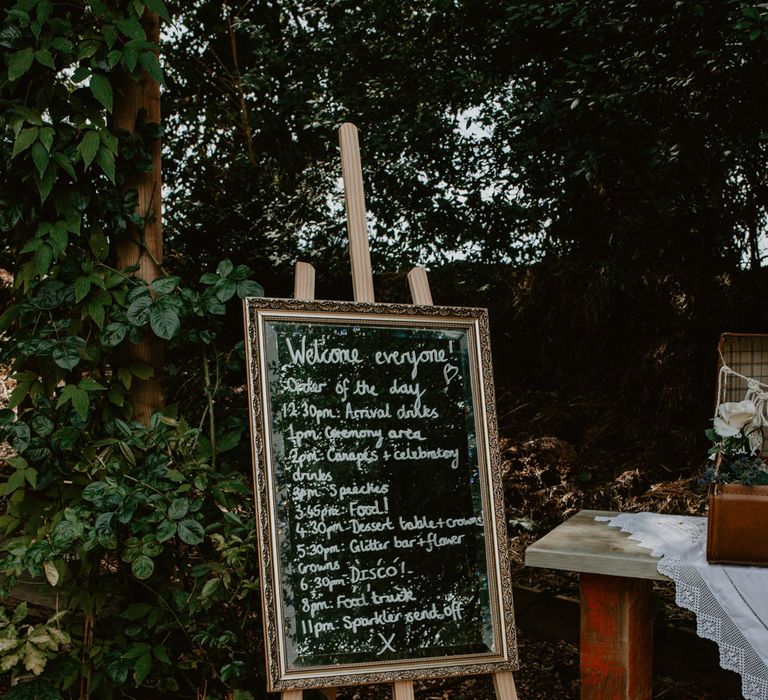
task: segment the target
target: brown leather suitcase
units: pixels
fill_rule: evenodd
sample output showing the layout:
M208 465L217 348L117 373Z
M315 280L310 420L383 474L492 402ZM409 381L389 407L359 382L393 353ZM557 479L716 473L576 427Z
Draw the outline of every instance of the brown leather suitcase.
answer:
M768 565L768 486L749 486L738 484L711 484L709 492L709 506L707 536L707 559L710 563L729 564Z

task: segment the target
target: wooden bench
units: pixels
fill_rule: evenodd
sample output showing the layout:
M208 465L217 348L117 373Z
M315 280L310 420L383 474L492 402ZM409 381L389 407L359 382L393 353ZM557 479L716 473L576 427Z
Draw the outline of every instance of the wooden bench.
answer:
M652 696L652 675L653 641L651 602L652 580L670 580L657 572L656 566L658 559L629 539L627 534L602 522L595 521L595 516L616 516L616 512L583 510L526 549L525 562L527 566L580 572L580 671L582 700L650 700Z

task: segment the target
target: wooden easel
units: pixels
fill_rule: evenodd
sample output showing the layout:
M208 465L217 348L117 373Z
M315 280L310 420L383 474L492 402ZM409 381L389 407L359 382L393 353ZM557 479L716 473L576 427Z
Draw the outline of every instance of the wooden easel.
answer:
M354 301L375 303L365 211L364 191L357 129L352 123L344 123L339 130L339 135L352 275ZM310 301L315 299L315 270L311 264L298 262L295 269L294 299ZM415 267L408 273L407 278L413 303L417 305L432 305L433 301L426 271L423 267ZM512 672L505 671L492 674L496 696L501 700L518 700ZM414 700L413 681L402 680L393 682L392 700ZM281 700L301 700L303 691L299 690L281 691ZM336 689L330 688L320 690L331 700L336 697Z

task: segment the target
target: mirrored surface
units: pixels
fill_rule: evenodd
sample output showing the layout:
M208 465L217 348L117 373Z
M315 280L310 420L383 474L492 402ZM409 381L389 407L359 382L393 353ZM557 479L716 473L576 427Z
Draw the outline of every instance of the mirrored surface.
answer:
M356 322L264 320L274 482L283 634L288 668L494 652L483 527L482 501L470 356L471 328L414 328Z

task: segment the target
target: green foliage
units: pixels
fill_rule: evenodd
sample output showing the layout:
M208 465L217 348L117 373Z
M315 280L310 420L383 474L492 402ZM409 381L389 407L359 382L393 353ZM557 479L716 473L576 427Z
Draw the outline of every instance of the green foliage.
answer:
M759 234L766 226L768 142L761 77L768 66L767 12L761 3L728 0L711 7L693 0L674 3L580 0L552 3L524 0L442 2L282 0L233 8L229 19L212 3L178 3L184 26L206 29L169 35L165 48L170 78L164 104L171 128L165 143L175 195L169 206L169 231L190 260L240 251L254 264L291 261L297 251L323 268L346 270L343 209L337 187L338 150L329 135L345 119L359 125L375 268L386 269L430 259L439 262L457 252L473 260L519 262L563 253L605 271L619 285L641 284L648 271L721 273L749 260L753 268L760 264Z
M156 46L148 41L142 22L147 9L168 16L162 0L56 3L45 0L18 0L7 10L0 26L0 155L0 226L14 274L13 299L0 318L0 363L11 368L16 385L7 408L0 410L0 437L15 450L0 478L0 595L4 595L21 579L47 580L69 613L39 624L24 624L24 605L10 617L0 612L0 663L2 670L27 675L6 697L62 698L79 695L81 685L91 697L191 697L198 688L212 698L262 691L256 676L260 621L245 409L241 391L244 357L240 331L230 331L227 316L238 318L241 297L264 294L248 267L225 260L193 284L170 272L148 284L133 276L135 269L116 269L112 249L121 236L142 231L144 222L137 212L137 195L127 184L151 164L151 147L160 134L158 125L140 123L134 135L113 129L110 119L121 81L138 79L142 70L161 80ZM155 370L129 357L128 347L148 339L165 340L169 359L164 380L171 405L145 425L133 420L129 393ZM183 410L172 402L183 395ZM79 677L78 693L68 690Z

